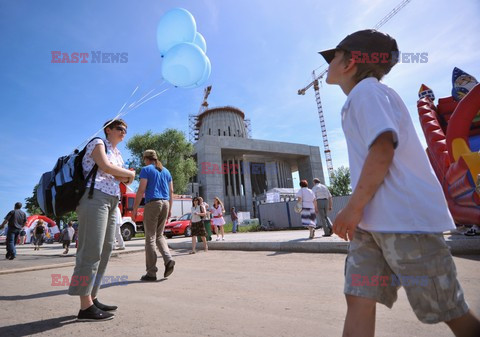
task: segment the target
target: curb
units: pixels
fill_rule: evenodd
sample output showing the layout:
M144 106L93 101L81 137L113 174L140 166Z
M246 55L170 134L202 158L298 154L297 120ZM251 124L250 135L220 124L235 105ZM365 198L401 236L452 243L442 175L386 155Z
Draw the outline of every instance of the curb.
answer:
M56 264L39 266L22 268L15 269L5 270L0 271L0 275L10 274L17 273L33 271L49 269L62 268L66 267L75 266L75 262L67 262L65 263L60 263Z
M347 253L348 249L348 242L282 242L209 242L208 245L209 250L226 250L249 251L275 251L297 253ZM172 249L191 249L191 243L185 242L181 243L170 243L169 246ZM198 244L200 248L204 244Z
M347 254L349 242L288 242L222 242L210 241L208 244L209 250L223 250L246 251L271 251L295 253L332 253ZM445 240L453 256L454 255L480 255L480 240L476 238L463 238L454 240ZM0 270L0 275L17 273L49 269L61 268L74 266L76 262L68 262L56 264L39 266L5 270ZM130 254L144 252L145 248L136 248L131 250L113 251L110 257L117 257L124 254ZM169 249L180 249L191 250L191 242L181 242L179 243L168 243ZM197 242L198 248L204 245Z
M296 253L340 253L347 254L349 244L347 241L343 242L259 242L212 242L208 243L209 250L228 250L251 251L276 251ZM450 250L452 255L480 255L480 240L476 239L464 239L460 240L445 240ZM180 243L169 243L170 249L191 249L191 243L185 242ZM203 244L197 243L201 248Z

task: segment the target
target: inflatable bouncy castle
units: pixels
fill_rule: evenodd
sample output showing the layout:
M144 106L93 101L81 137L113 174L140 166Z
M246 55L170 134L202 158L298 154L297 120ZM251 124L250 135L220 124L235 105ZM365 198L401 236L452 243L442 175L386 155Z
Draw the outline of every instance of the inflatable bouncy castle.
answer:
M436 106L434 102L435 98L432 90L423 84L420 90L417 105L420 121L428 147L426 151L433 168L442 186L451 213L457 225L480 225L480 96L480 84L471 76L456 67L453 72L453 83L452 96L445 98L440 98Z
M26 227L26 238L25 242L28 243L33 242L33 230L40 219L46 223L47 227L47 233L44 234L48 239L52 238L52 241L58 241L60 235L60 231L56 223L51 219L45 216L41 215L32 215L27 218Z

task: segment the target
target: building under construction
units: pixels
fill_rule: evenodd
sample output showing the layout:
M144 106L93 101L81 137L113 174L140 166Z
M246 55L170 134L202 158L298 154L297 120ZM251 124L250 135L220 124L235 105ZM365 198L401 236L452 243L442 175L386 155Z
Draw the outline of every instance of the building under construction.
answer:
M300 188L293 185L292 172L298 171L300 179L307 179L311 185L314 177L324 180L319 147L300 144L251 139L250 124L245 118L244 112L237 108L228 106L207 109L208 105L205 98L202 111L197 115L190 116L190 137L194 145L194 156L198 165L198 173L194 181L199 185L197 193L205 199L210 205L215 197L219 197L224 203L227 213L232 206L241 211L253 211L255 197L262 195L267 191L273 188Z

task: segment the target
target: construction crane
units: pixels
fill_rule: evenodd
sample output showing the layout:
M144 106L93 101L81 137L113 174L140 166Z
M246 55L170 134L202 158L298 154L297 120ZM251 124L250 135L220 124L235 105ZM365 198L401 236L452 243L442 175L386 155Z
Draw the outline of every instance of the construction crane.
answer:
M329 148L327 133L321 100L319 88L319 82L325 75L328 71L328 68L323 70L317 75L314 70L312 74L313 81L303 88L298 90L298 95L305 95L305 93L310 87L314 86L315 95L317 106L321 129L324 149L325 157L327 166L328 174L331 180L334 175L334 171L333 164L331 156L331 152ZM398 5L375 25L373 28L377 30L381 27L386 23L412 0L404 0Z
M205 87L204 92L204 97L197 115L189 115L189 141L192 143L197 140L198 140L198 127L197 129L198 116L202 114L203 112L207 110L208 106L208 104L207 100L212 88L211 84L210 86Z

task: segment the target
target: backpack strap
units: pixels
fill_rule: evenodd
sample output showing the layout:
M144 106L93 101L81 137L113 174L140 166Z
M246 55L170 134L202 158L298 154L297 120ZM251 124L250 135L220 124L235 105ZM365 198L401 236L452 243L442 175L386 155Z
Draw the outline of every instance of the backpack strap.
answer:
M93 197L95 182L98 169L98 165L96 163L89 173L86 178L86 180L87 182L90 178L91 176L92 182L89 190L88 197L90 199L94 198ZM95 139L102 139L105 148L105 152L108 153L107 148L107 146L105 142L102 138L98 137L94 137L89 143Z

